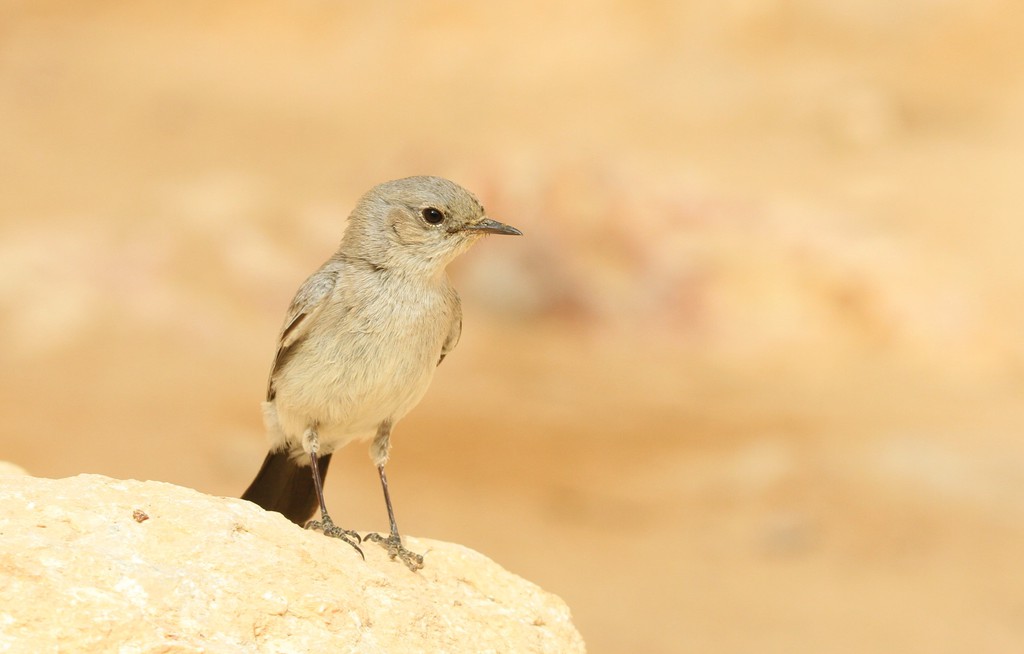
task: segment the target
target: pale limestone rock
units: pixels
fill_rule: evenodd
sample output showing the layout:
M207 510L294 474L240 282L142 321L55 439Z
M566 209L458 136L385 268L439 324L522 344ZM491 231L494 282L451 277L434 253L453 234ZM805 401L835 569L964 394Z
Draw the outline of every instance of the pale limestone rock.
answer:
M409 547L425 554L425 569L415 574L373 544L366 546L366 563L347 544L301 528L246 501L213 497L166 483L116 480L92 474L57 480L0 474L0 652L232 653L237 652L584 652L584 645L565 604L557 597L508 572L480 554L458 545L409 537Z
M0 475L28 475L27 471L23 468L13 463L5 461L0 461Z

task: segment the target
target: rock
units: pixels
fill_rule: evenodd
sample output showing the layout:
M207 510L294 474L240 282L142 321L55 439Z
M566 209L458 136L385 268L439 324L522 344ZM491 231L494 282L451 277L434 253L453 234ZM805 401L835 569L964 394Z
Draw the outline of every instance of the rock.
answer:
M296 652L585 652L566 605L557 597L512 574L480 554L459 545L408 537L408 547L424 554L426 568L415 574L374 544L365 546L365 563L349 545L297 527L281 516L241 500L214 497L166 483L117 480L91 474L56 480L0 474L0 652Z
M28 475L27 471L23 468L15 464L5 461L0 461L0 475Z

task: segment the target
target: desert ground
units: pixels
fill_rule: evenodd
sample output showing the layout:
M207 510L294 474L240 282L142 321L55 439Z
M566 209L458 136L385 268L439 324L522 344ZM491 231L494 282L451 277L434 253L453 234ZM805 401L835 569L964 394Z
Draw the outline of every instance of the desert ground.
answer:
M475 191L493 217L521 228L523 238L488 238L451 267L466 314L462 342L440 368L424 401L395 428L389 478L403 532L466 544L566 600L592 652L1006 653L1024 649L1024 267L1021 263L1024 149L1024 7L1014 2L773 1L498 3L42 2L0 5L0 456L44 477L91 473L168 482L237 497L260 465L266 446L259 408L280 322L294 289L334 250L356 198L376 182L414 174L444 175ZM361 445L335 455L326 491L335 518L358 530L384 530L387 523L374 468Z

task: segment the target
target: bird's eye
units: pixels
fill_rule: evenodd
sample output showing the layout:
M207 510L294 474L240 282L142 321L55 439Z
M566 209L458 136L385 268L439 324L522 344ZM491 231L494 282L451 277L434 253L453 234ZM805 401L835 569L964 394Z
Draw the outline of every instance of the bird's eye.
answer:
M423 218L427 223L435 225L441 223L444 219L444 214L439 210L432 207L424 208L421 213Z

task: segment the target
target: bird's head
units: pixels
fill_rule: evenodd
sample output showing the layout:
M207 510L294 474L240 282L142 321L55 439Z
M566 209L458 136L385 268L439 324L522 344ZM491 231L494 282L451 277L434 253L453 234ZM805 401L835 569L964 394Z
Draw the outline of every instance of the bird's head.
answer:
M361 198L349 219L349 225L342 243L341 252L362 257L379 266L429 274L438 274L455 258L485 234L521 235L520 230L488 218L483 207L474 195L451 181L439 177L417 176L386 182L374 187Z

